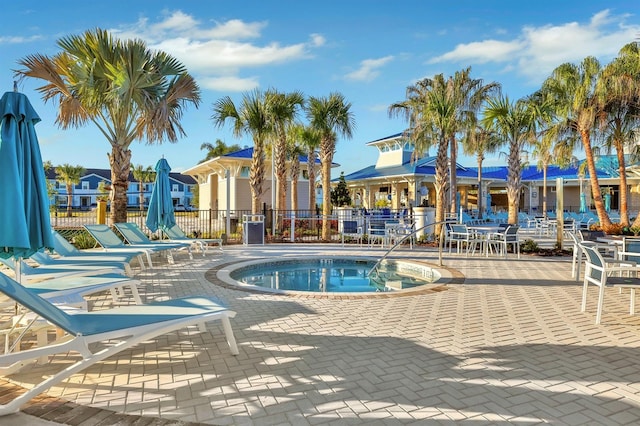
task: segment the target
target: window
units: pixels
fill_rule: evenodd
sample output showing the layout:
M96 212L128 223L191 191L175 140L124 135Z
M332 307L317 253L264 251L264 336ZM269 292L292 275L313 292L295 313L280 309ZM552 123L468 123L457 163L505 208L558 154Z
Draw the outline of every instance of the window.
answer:
M307 168L302 170L302 175L303 179L307 179L308 181L309 177Z
M88 181L82 181L81 184L81 189L84 190L88 190L90 186Z
M240 177L243 177L248 178L250 174L250 168L247 166L243 166L241 169L240 173Z
M179 190L179 185L177 184L172 184L172 192L178 192Z

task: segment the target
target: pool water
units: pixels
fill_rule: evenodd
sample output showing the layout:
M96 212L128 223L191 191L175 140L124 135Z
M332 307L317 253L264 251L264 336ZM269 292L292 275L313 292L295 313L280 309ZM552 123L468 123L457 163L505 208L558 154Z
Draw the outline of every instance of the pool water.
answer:
M363 260L335 259L275 261L242 267L230 273L231 278L242 283L270 289L315 292L382 292L410 288L432 282L433 279L402 274L391 264L386 264L369 277L369 273L375 264L375 261Z

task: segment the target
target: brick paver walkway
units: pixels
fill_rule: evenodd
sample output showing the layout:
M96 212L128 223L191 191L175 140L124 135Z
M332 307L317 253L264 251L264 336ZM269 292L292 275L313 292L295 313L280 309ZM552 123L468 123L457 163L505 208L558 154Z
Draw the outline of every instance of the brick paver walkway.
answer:
M162 265L139 275L145 285L141 292L149 299L204 294L220 297L239 315L232 321L241 355L231 356L218 323L210 324L211 334L188 330L164 336L99 363L50 390L47 394L84 407L102 408L123 414L219 425L390 424L460 423L491 424L511 422L523 424L639 424L640 418L640 316L628 316L629 295L607 290L602 325L594 325L596 288L591 289L587 312L580 313L581 285L570 279L570 258L522 256L522 260L445 255L444 264L455 272L445 291L428 291L404 297L384 298L335 299L257 294L217 285L214 270L231 262L271 256L288 257L335 255L344 250L351 256L383 253L352 246L270 245L225 247L225 254L187 260L179 257L177 265ZM49 365L36 367L10 377L13 383L27 387L40 380L52 368L67 365L76 355L54 357ZM399 252L396 257L416 258L437 264L437 253L418 249Z

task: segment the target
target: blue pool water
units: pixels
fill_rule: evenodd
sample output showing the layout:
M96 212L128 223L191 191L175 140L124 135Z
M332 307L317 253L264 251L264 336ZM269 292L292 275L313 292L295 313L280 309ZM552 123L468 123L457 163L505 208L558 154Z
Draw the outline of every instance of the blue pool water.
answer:
M380 269L380 273L375 273L368 277L369 271L375 266L375 261L342 259L328 260L308 260L273 261L242 267L231 272L229 277L244 284L271 289L316 292L373 292L390 291L409 288L433 282L433 279L417 278L407 275L400 274L393 266L387 265ZM388 285L391 280L393 285Z

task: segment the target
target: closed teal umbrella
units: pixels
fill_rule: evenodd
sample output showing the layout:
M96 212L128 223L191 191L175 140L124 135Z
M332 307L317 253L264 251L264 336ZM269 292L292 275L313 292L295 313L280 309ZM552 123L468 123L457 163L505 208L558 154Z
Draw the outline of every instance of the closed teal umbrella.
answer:
M610 212L611 208L611 194L607 193L605 194L604 195L604 205L606 212Z
M586 194L582 193L580 195L580 208L579 212L582 213L586 213L588 209L587 206L586 198Z
M7 92L0 99L0 135L0 194L0 258L25 258L42 248L53 248L53 243L49 214L49 204L45 174L37 137L34 125L41 121L25 94L14 92Z
M156 173L156 177L148 208L146 224L149 229L154 232L159 228L171 228L176 224L175 220L173 204L171 193L171 185L169 179L169 174L171 169L167 161L162 157L157 163L155 167Z

